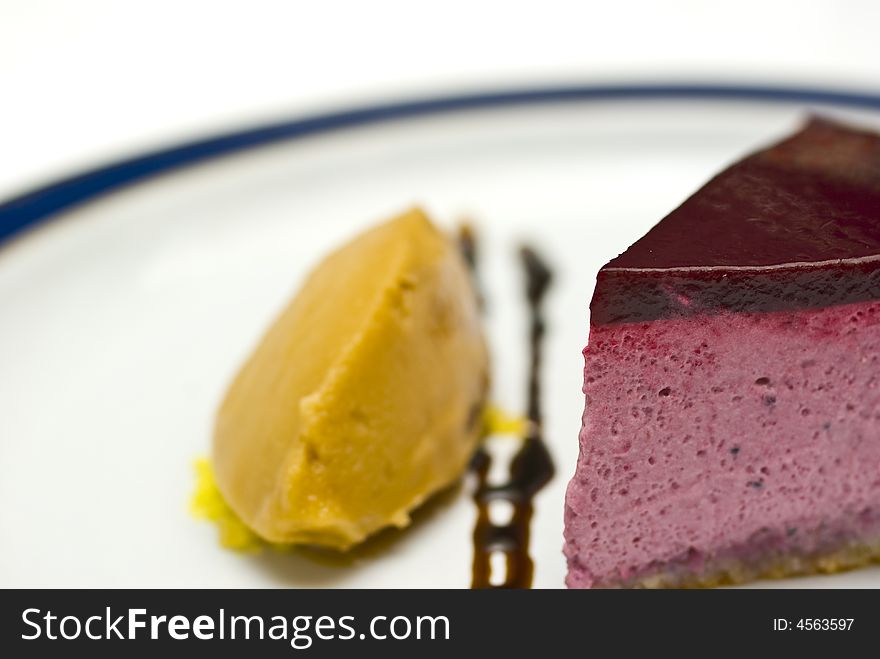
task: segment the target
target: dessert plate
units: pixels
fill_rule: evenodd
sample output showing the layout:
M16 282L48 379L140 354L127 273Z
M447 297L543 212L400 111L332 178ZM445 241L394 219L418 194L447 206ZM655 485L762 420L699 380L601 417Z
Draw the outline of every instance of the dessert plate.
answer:
M792 129L812 111L880 127L880 96L787 88L695 86L560 87L435 99L329 114L197 142L80 175L0 205L0 392L0 586L466 587L470 584L474 509L469 478L417 511L410 529L384 533L348 557L308 550L237 553L219 547L216 528L191 516L188 505L195 483L193 462L209 450L213 414L237 367L311 267L326 251L368 225L418 203L450 230L465 218L477 228L493 365L493 401L516 413L525 405L528 319L516 247L530 243L552 264L556 277L547 302L548 339L542 376L546 439L556 461L557 475L537 496L531 543L536 587L562 587L566 564L561 553L564 488L574 469L583 403L581 351L587 336L588 306L596 271L729 162ZM757 584L772 587L880 587L880 567L840 574ZM495 478L501 477L515 440L493 438Z

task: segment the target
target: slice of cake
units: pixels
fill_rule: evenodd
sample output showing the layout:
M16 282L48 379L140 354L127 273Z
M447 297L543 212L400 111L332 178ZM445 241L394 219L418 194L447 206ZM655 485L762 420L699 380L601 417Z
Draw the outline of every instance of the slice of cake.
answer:
M326 258L308 278L304 286L268 331L229 389L216 420L213 456L217 484L228 505L255 533L272 542L320 544L344 550L385 526L407 526L410 511L437 490L450 484L463 473L479 439L481 412L488 385L488 360L476 298L467 268L455 244L439 231L416 209L364 233Z
M616 587L708 585L851 567L880 556L880 136L816 119L797 134L728 168L600 271L592 301L589 344L584 352L586 401L577 471L567 490L565 544L570 587Z

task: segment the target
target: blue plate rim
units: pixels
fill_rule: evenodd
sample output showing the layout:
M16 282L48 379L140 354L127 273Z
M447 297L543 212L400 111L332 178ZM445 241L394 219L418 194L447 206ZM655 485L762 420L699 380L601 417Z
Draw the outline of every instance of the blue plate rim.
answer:
M655 100L738 101L792 104L811 104L852 109L880 110L880 93L819 87L758 84L725 84L703 83L673 84L652 83L648 84L588 84L504 89L492 91L431 96L416 99L364 105L265 124L246 129L221 133L142 153L56 180L24 192L0 203L0 245L22 232L59 215L64 211L154 176L224 156L284 141L293 141L331 132L407 119L487 109L566 103Z

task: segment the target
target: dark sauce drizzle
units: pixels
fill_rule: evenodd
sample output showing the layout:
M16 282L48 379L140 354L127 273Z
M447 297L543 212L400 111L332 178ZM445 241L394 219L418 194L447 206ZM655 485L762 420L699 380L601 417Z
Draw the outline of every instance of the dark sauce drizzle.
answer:
M533 513L533 497L554 476L554 466L549 452L542 438L542 417L540 405L540 372L543 340L545 328L541 305L552 278L550 269L530 247L520 249L520 257L526 276L526 290L530 313L530 361L528 379L528 428L523 443L511 462L509 481L500 485L489 485L488 476L492 461L491 455L482 446L477 450L471 462L471 471L477 476L477 488L472 496L479 510L473 534L474 552L472 571L472 588L529 588L532 584L534 564L529 554L530 524ZM488 511L492 501L506 501L513 505L513 514L508 524L493 525ZM476 265L476 251L473 233L466 229L461 234L462 252L473 270ZM491 555L496 552L504 554L506 561L506 573L503 582L492 584Z
M458 247L469 269L476 294L478 307L481 311L485 309L485 298L483 294L477 266L478 260L478 253L476 236L471 225L467 223L463 223L459 228L458 237Z

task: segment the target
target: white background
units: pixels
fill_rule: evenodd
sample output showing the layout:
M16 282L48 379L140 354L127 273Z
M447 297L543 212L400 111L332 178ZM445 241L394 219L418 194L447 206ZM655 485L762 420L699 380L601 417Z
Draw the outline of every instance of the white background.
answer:
M0 0L0 198L84 166L194 135L366 100L431 92L547 82L674 79L783 81L880 89L880 3L873 0L598 2L554 0L521 3L514 0L421 2L410 0L206 1Z

